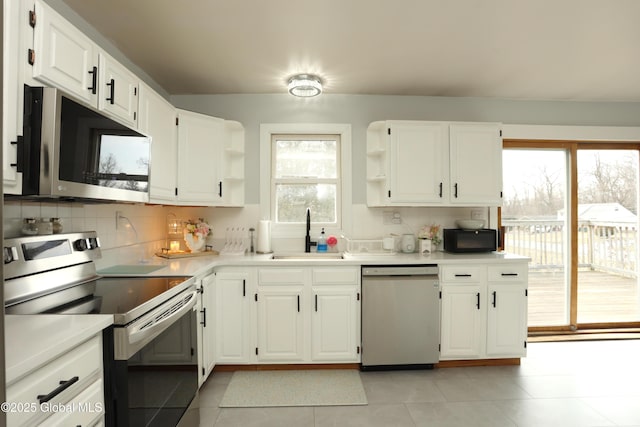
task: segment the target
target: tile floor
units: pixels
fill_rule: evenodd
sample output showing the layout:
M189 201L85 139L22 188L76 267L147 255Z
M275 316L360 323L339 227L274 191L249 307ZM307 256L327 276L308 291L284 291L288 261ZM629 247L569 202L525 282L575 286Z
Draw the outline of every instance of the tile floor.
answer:
M420 371L360 372L369 403L365 406L259 408L219 408L218 404L233 373L214 373L200 391L201 426L211 427L234 426L285 426L289 427L316 426L435 426L439 427L458 426L462 427L479 426L495 427L506 426L564 427L577 426L640 426L640 340L621 340L617 341L591 341L556 343L530 343L527 356L520 366L451 368Z

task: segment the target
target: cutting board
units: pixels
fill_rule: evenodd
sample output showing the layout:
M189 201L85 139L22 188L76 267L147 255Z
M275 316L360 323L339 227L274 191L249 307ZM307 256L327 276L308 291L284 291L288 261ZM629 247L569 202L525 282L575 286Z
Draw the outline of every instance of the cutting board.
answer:
M137 275L148 274L157 270L161 269L165 267L164 265L115 265L97 271L98 274L132 274Z

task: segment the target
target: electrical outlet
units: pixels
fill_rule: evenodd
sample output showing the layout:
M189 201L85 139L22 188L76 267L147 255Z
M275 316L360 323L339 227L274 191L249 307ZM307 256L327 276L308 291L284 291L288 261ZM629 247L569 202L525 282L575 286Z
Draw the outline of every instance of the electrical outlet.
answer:
M402 224L402 220L401 216L399 212L389 211L383 211L383 225L387 225Z
M393 216L392 221L393 224L400 224L402 223L402 219L400 213L398 212L393 212Z

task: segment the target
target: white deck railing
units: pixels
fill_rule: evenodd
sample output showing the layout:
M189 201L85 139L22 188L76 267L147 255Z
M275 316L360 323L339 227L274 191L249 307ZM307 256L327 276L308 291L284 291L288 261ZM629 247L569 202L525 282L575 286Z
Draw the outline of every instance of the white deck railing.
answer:
M636 277L637 259L637 223L631 222L578 221L578 257L579 267L631 277ZM525 255L532 259L530 267L534 269L546 270L561 269L566 265L566 252L569 248L563 220L540 221L536 220L503 220L502 224L505 228L504 245L507 252Z

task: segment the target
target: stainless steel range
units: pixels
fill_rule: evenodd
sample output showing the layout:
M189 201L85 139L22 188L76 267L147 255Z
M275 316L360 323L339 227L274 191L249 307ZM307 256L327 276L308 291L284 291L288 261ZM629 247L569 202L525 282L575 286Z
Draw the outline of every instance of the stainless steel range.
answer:
M7 314L113 314L114 326L104 332L103 341L104 348L106 424L112 426L169 426L198 424L198 386L196 326L197 318L196 307L197 293L193 277L102 277L97 274L94 260L101 257L100 242L95 232L22 237L4 240L5 308Z

